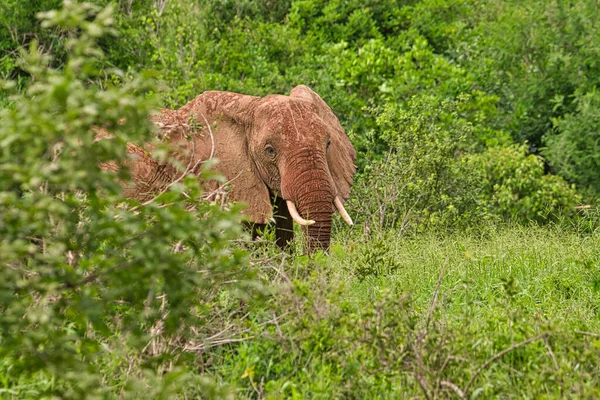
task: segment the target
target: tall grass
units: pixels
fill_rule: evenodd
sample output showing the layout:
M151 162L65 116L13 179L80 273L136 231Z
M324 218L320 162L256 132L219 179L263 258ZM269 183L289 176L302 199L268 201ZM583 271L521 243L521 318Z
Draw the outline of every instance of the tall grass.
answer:
M424 234L407 238L392 230L366 234L358 229L337 232L330 254L311 257L283 254L268 242L245 244L252 251L254 268L259 272L258 284L268 286L240 298L221 291L205 301L213 320L192 334L173 339L155 332L142 354L134 350L117 332L105 341L103 353L97 361L106 395L140 398L149 390L142 383L165 375L171 384L168 391L152 392L152 398L358 398L595 398L599 397L600 368L600 234L581 235L560 228L514 227L491 228L480 234ZM7 399L38 398L62 384L43 374L24 380L12 376L10 359L0 362L0 394Z
M234 346L220 348L211 354L210 374L238 387L238 397L276 398L351 397L355 398L442 397L594 397L599 394L596 382L600 379L600 239L599 235L583 236L557 228L508 227L490 230L480 236L455 234L447 237L426 235L405 239L392 230L369 236L358 232L338 237L330 256L314 260L298 258L293 262L272 259L264 264L266 277L277 284L279 291L267 304L250 310L246 322L249 326L248 340Z

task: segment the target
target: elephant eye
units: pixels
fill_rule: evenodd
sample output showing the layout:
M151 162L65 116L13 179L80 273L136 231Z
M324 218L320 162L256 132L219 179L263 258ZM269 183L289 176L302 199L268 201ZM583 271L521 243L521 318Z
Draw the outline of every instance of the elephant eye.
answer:
M274 157L276 153L276 152L275 148L271 145L267 145L264 150L266 155L271 156L269 157Z
M329 148L331 144L331 139L328 139L327 144L327 148Z

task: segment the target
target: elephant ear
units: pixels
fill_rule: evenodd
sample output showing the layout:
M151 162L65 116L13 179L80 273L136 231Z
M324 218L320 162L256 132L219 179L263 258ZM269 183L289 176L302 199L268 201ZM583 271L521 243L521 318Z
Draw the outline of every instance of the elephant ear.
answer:
M353 176L356 170L356 151L347 136L343 128L329 106L324 102L320 96L305 85L300 85L291 90L290 96L293 97L306 99L313 105L315 110L328 127L331 138L331 144L327 156L331 174L337 191L336 195L345 201L349 197Z
M261 98L258 97L219 91L208 91L197 97L178 110L164 110L159 118L154 119L164 127L173 126L174 121L185 126L194 125L194 134L186 135L183 129L177 128L178 135L167 133L171 140L180 141L193 155L194 160L208 160L211 156L219 161L214 168L226 177L229 184L228 201L245 202L250 207L242 212L248 216L250 221L256 223L267 223L272 213L268 189L255 170L254 164L248 153L247 135L253 124L254 111ZM214 182L206 189L213 190L219 186ZM190 136L194 142L190 145Z

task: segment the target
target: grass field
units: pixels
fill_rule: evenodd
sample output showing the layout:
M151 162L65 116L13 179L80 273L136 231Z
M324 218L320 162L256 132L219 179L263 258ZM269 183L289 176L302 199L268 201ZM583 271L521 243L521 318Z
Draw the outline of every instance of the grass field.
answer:
M265 267L265 273L280 290L263 306L253 309L243 319L247 330L243 343L220 347L203 356L212 359L207 372L222 382L233 383L239 397L296 398L387 398L414 397L591 398L599 396L600 368L600 245L597 235L584 237L552 228L515 228L492 231L480 236L456 235L445 237L424 236L410 239L398 238L394 232L386 232L377 237L350 236L339 238L332 250L333 255L316 261L300 260L286 264L275 260Z
M479 234L425 235L410 238L399 237L392 230L368 237L358 230L337 232L330 255L291 257L264 243L253 245L253 266L258 272L253 295L239 297L228 292L218 292L204 312L211 316L210 322L199 328L193 336L164 338L158 333L147 345L143 354L130 350L117 331L107 340L97 361L102 376L98 377L108 397L165 398L396 398L597 398L600 394L600 237L596 234L580 235L556 228L506 227ZM41 394L60 390L61 382L43 373L22 380L11 371L11 360L5 359L0 365L0 394L7 399L38 398ZM147 383L160 375L165 380L161 390L149 392Z

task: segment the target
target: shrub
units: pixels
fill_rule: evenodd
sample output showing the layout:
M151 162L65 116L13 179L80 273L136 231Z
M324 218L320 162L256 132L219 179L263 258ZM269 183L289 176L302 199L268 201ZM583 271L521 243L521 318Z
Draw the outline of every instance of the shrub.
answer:
M432 96L413 97L405 108L393 105L386 107L379 115L377 122L382 132L378 134L390 148L387 157L366 167L355 186L353 205L359 214L364 216L368 225L399 228L400 232L420 231L433 228L461 229L478 226L482 221L499 220L526 223L531 221L545 223L564 216L571 216L580 199L575 190L560 177L544 174L544 163L541 157L527 154L527 145L506 145L505 133L491 130L483 131L465 118L464 109L473 109L473 99L462 94L456 101L440 100ZM482 140L493 143L494 132L498 145L481 152Z
M39 0L25 3L17 0L5 0L0 3L0 78L8 78L15 79L25 72L17 67L16 61L19 55L18 47L26 45L35 37L40 48L47 49L53 48L56 55L55 59L58 64L64 60L64 51L63 47L64 39L55 29L40 29L39 25L34 17L37 12L59 7L61 0Z
M140 141L152 135L147 117L149 80L139 76L115 88L103 80L102 55L96 39L111 29L111 8L102 10L91 4L65 1L63 10L41 14L44 26L58 26L69 33L66 45L69 54L63 70L47 68L53 60L39 52L34 41L21 66L34 78L26 93L13 96L15 106L1 111L0 138L0 258L3 264L0 280L0 358L10 365L10 374L3 374L3 388L19 398L26 389L30 396L55 395L65 398L79 398L107 392L112 385L122 386L123 392L141 390L148 394L165 396L191 378L176 368L178 357L169 354L169 346L163 343L162 350L142 351L151 339L165 342L176 334L184 340L191 329L207 329L206 311L218 291L237 291L247 279L245 253L229 247L228 240L241 234L238 210L226 211L203 201L196 177L187 177L145 205L125 200L113 174L99 170L100 162L125 159L127 141ZM146 376L123 374L103 377L100 366L116 362L128 352L152 366L152 359L162 357L174 364L161 374L155 363ZM116 136L111 140L94 141L96 126L104 127ZM124 74L113 69L110 73L118 78ZM34 384L21 386L29 378ZM109 87L102 91L96 82ZM15 86L10 82L4 82L5 87Z
M569 4L559 1L540 0L529 2L510 0L487 0L483 1L470 1L470 15L464 14L463 26L472 27L463 31L455 41L454 57L458 63L474 74L477 85L487 92L497 94L500 99L498 126L510 132L518 143L528 142L536 152L543 143L543 138L552 128L552 120L574 111L573 95L579 92L587 92L600 85L600 65L595 61L599 56L599 43L598 26L594 23L600 16L600 10L594 0L582 0Z
M570 216L574 215L574 208L581 199L574 187L570 185L561 177L544 173L544 160L539 156L528 154L527 144L510 146L503 148L490 148L486 152L469 156L466 162L473 171L481 176L479 196L480 201L489 212L500 217L505 221L512 221L524 223L531 221L546 223L559 217Z
M554 131L546 137L546 147L544 151L551 165L559 175L576 184L578 188L584 191L587 195L596 197L600 196L600 176L596 173L600 168L600 142L598 134L598 127L600 123L600 92L593 91L576 97L576 111L554 120Z
M459 116L459 111L469 100L469 96L462 96L456 101L440 100L432 96L412 97L405 108L394 105L387 106L379 115L377 121L381 136L390 148L387 157L366 167L355 186L353 206L357 208L358 214L365 216L368 224L384 227L398 227L401 232L406 230L417 231L434 226L461 227L480 217L478 186L473 180L478 177L472 174L461 160L463 156L476 141L473 125Z

